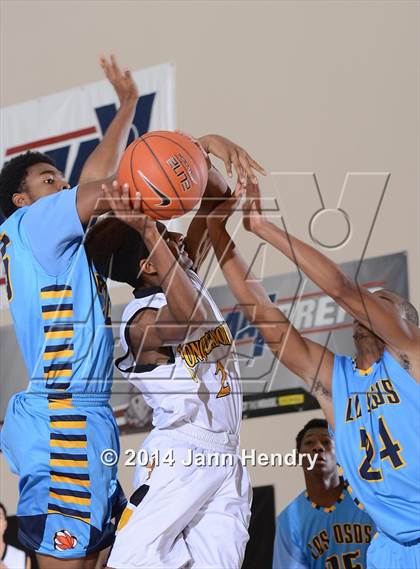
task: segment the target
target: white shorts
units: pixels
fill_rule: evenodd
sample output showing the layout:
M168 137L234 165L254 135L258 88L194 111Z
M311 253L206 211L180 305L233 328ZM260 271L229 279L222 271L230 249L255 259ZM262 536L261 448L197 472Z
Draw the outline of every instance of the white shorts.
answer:
M252 496L252 491L248 474L240 459L235 441L223 433L217 434L189 425L179 428L152 431L142 448L150 457L154 451L160 451L154 468L141 466L137 467L135 482L137 488L121 518L113 548L107 566L116 569L158 568L177 569L239 569L242 565L246 544L249 538L248 529Z

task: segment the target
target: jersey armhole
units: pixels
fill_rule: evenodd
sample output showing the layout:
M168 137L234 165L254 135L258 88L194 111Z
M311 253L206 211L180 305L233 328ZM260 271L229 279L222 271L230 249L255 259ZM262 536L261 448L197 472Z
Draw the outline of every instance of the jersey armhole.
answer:
M334 430L328 421L328 431L332 438L336 437L335 436L336 416L335 418L336 413L335 396L334 391L335 393L335 385L336 381L335 380L338 369L342 356L334 353L334 360L332 373L331 390L331 395L332 411L334 423Z
M124 338L127 345L127 349L126 353L115 361L115 365L120 371L124 371L126 373L141 373L150 372L160 366L153 364L137 364L134 355L130 348L129 329L130 326L136 317L142 312L146 310L152 310L157 312L160 309L153 307L146 306L137 310L127 321L124 331ZM134 365L124 370L122 370L119 366L130 354L131 353ZM170 350L168 365L175 364L175 354L171 346L166 347Z

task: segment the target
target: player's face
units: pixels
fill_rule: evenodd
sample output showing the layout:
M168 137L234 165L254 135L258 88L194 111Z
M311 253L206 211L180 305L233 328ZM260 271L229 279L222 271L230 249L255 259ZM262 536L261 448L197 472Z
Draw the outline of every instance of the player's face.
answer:
M398 295L386 290L379 290L372 293L376 296L380 298L391 306L402 317L404 317L404 311L402 307L402 300ZM357 347L357 344L366 340L366 339L370 340L374 338L381 341L374 333L358 321L354 319L353 324L353 337Z
M401 297L399 295L383 289L384 290L379 290L374 292L373 294L388 303L390 303L399 314L399 315L403 317L405 316Z
M193 264L185 249L185 240L183 235L179 233L174 232L166 231L164 237L167 244L172 253L179 263L185 270L191 268Z
M337 469L334 443L329 434L327 429L319 428L321 429L311 429L306 432L301 443L300 450L299 452L308 454L312 457L318 454L313 471L314 472L328 474L332 473ZM305 460L304 465L305 471L310 463Z
M22 185L20 194L15 194L23 197L23 203L17 204L21 207L24 205L30 205L41 198L58 192L65 189L69 189L70 185L66 181L62 173L55 167L47 163L38 163L28 168L26 177Z
M358 343L362 342L367 339L371 339L376 337L373 332L372 332L366 327L358 321L357 320L353 320L353 338L356 344L357 347Z

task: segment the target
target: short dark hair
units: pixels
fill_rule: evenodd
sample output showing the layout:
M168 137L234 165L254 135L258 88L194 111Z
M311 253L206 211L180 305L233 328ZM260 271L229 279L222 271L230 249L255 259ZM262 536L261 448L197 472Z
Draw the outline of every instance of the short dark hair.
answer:
M419 315L417 309L408 300L404 299L403 298L402 305L407 320L416 326L420 325L419 324Z
M39 152L33 152L29 151L15 157L4 164L0 174L0 208L6 218L13 214L18 209L13 203L12 198L15 193L22 191L21 186L27 175L28 168L39 163L47 163L56 167L54 160L47 155Z
M328 429L328 422L324 419L313 419L309 421L297 435L296 440L296 447L299 453L302 441L307 431L314 429Z
M419 324L419 315L417 310L412 303L411 303L405 298L398 293L388 289L383 288L378 290L379 293L381 289L382 290L392 294L399 298L405 315L406 320L407 320L416 326L420 325Z
M0 509L3 510L4 516L6 519L7 517L7 512L5 506L4 507L3 503L0 502Z
M88 256L102 276L117 281L126 283L136 289L144 285L139 271L139 262L149 257L149 252L140 234L134 229L117 218L110 216L100 220L88 230L85 240L85 245Z

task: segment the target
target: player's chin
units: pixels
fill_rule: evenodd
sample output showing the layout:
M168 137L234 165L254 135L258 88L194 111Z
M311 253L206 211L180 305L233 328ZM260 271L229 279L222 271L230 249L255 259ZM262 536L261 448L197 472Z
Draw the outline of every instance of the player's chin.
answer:
M186 253L182 253L178 258L178 261L183 269L186 270L187 270L191 269L193 265L193 261L190 258Z

